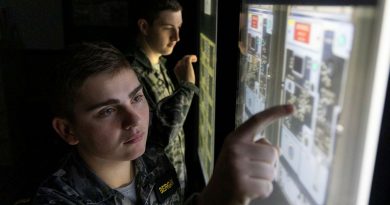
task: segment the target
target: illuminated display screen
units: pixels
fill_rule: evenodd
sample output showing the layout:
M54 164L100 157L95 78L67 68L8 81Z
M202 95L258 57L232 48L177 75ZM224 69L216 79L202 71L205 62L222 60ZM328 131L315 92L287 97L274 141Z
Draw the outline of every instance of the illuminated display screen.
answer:
M214 160L214 145L215 103L215 87L216 47L214 42L201 32L200 39L200 82L199 89L200 87L199 98L199 144L198 153L204 177L207 183L210 178L213 170Z
M285 119L282 124L281 131L280 144L283 154L281 162L279 184L288 201L292 204L325 204L334 153L336 133L341 108L348 61L350 57L353 37L353 26L350 20L350 13L347 8L345 14L328 14L317 7L307 8L292 8L288 16L286 34L284 62L284 78L283 103L289 103L294 105L296 109L294 115Z
M282 152L276 185L276 200L272 199L272 203L282 204L309 205L326 204L334 161L338 125L341 114L349 61L351 54L354 30L352 19L353 8L345 6L332 7L318 6L288 6L287 10L279 10L271 5L262 5L248 4L245 10L245 25L241 25L245 32L241 31L241 36L239 44L241 53L240 60L239 89L237 102L236 125L240 124L256 113L274 105L288 103L293 104L296 112L291 116L281 121L280 126L273 127L269 133L261 133L256 136L255 140L265 134L276 134L270 138L275 144L279 145Z

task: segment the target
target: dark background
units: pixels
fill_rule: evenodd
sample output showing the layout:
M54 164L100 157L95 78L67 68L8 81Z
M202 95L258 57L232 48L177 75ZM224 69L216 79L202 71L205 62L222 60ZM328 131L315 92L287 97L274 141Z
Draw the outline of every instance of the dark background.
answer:
M67 45L83 41L109 41L124 52L130 47L135 35L132 18L133 9L136 9L136 1L118 0L97 0L91 5L79 3L92 1L48 0L40 0L34 1L26 0L10 1L0 1L0 54L1 82L0 86L2 94L0 100L5 104L6 110L5 116L6 124L0 127L7 130L8 136L0 138L0 167L0 204L12 204L17 201L21 202L33 195L40 182L57 169L60 163L60 159L67 153L68 147L57 135L51 127L51 115L46 98L48 77L51 68L59 62L64 49ZM197 54L197 46L198 26L196 14L197 1L181 1L184 10L183 15L184 23L181 32L181 41L177 46L173 55L167 58L171 66L184 55L190 53ZM197 156L196 152L197 132L192 131L196 129L197 106L197 98L195 98L184 128L192 132L186 132L188 174L190 187L188 191L198 191L204 186ZM103 13L97 17L79 14L83 10L95 14Z
M131 25L132 10L137 1L117 0L95 0L96 4L89 8L94 12L99 12L99 5L105 8L109 6L115 15L111 16L105 13L98 17L90 19L86 16L80 16L74 9L88 9L88 5L83 4L73 5L74 0L0 0L0 98L0 104L5 103L6 111L2 117L6 119L5 125L0 125L0 129L6 129L8 134L5 138L0 135L0 204L12 204L18 200L31 197L42 180L56 169L60 159L69 148L57 136L51 127L51 115L49 111L46 96L46 91L48 78L47 74L60 58L65 46L80 41L91 41L102 40L110 42L120 49L124 51L131 45L131 41L135 36L135 29ZM225 2L219 0L218 41L218 69L225 69L217 74L216 125L216 157L225 137L234 127L234 118L236 83L238 56L237 42L238 36L238 25L239 1ZM389 189L389 127L389 90L388 90L383 120L370 204L390 204ZM168 60L171 66L185 54L193 53L198 55L199 21L199 1L193 1L181 0L183 11L183 18L184 22L181 32L181 40ZM194 98L193 104L185 125L187 150L186 154L189 178L190 191L199 191L204 186L197 156L197 131L198 99ZM120 6L115 6L116 1Z

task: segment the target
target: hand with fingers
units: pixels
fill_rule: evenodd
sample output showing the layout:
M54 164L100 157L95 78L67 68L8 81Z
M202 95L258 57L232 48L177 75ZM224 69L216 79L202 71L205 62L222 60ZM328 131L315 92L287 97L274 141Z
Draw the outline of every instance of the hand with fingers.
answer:
M273 189L272 180L273 182L276 169L275 164L279 157L278 148L270 144L267 140L263 139L257 142L253 140L256 134L264 130L267 126L281 118L290 115L293 111L292 105L282 105L273 107L255 115L248 120L227 136L216 164L213 175L205 189L198 198L198 204L206 205L210 204L239 205L245 205L250 203L254 198L264 198L269 196Z
M195 55L187 55L182 58L182 59L178 61L174 69L175 74L178 80L178 81L182 81L189 82L195 84L195 75L192 63L198 62L197 61L197 56Z

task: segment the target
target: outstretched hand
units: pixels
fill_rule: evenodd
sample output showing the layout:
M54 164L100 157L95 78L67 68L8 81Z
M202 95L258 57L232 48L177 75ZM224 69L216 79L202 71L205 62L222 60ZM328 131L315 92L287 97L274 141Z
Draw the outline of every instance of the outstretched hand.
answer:
M187 55L182 58L182 59L178 61L174 69L175 74L178 80L178 81L182 81L189 82L195 84L195 75L192 63L198 62L197 61L197 56L195 55Z
M238 205L245 205L250 203L254 198L263 198L267 197L272 193L273 187L272 182L274 178L276 170L275 164L279 157L278 149L274 146L264 139L254 143L254 136L263 130L272 123L281 118L291 114L293 110L292 104L273 107L257 114L252 117L240 126L226 138L219 157L215 167L213 175L209 183L200 195L198 199L198 204L206 205L211 204Z

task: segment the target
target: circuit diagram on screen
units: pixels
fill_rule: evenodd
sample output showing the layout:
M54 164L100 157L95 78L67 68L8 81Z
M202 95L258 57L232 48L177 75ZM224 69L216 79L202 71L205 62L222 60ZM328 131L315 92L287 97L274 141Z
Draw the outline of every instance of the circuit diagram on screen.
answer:
M341 110L343 91L347 70L347 65L351 49L353 30L352 24L340 19L331 19L313 12L313 14L294 12L288 17L286 36L284 65L285 73L283 88L284 101L295 106L295 114L283 120L281 131L281 146L283 154L280 183L292 204L323 204L326 197L328 181L335 147L336 129Z

